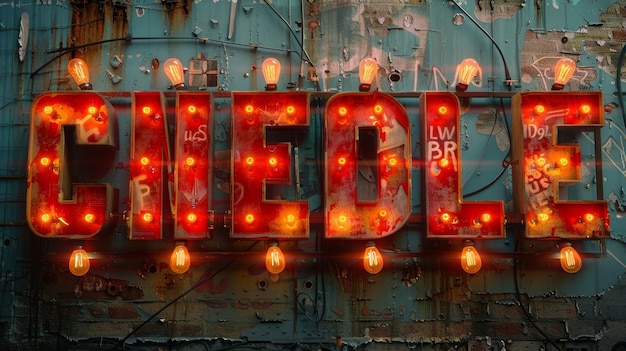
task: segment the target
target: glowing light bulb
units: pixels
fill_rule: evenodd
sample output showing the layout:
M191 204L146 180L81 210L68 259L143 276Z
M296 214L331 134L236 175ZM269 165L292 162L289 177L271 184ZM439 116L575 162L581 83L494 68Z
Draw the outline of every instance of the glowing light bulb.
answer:
M360 82L359 91L366 92L370 90L373 81L376 76L378 69L378 65L376 60L372 58L365 58L360 61L359 68L359 78Z
M580 112L583 114L587 114L591 112L591 108L590 106L585 104L580 107Z
M478 63L475 59L471 58L466 58L458 65L456 73L458 76L458 82L456 86L457 91L465 91L468 87L471 82L477 74L482 75L481 69Z
M189 270L190 266L190 256L189 252L184 243L178 243L174 249L170 258L170 269L173 273L178 274L183 274Z
M280 76L281 70L281 64L277 59L273 58L268 58L263 61L262 66L262 70L263 74L266 84L265 90L270 91L277 90L277 84Z
M149 106L145 106L142 108L142 112L146 115L147 115L151 114L152 110Z
M576 65L574 61L568 58L562 58L554 65L554 82L552 86L552 90L562 90L569 81L573 74L576 70Z
M191 157L187 157L185 160L185 164L190 167L193 167L195 164L196 163L195 158Z
M143 221L147 223L151 223L153 220L153 215L150 213L144 213L142 217Z
M373 110L375 114L381 114L383 112L383 108L382 106L377 104L378 105L375 105Z
M293 106L287 106L286 111L287 114L289 115L293 115L295 112L295 107Z
M164 62L164 70L167 76L176 90L180 90L185 88L184 81L184 70L181 61L176 58L170 58Z
M91 213L89 213L84 216L84 218L85 222L90 223L90 224L95 222L95 215Z
M287 223L288 225L293 226L296 222L296 216L293 214L288 214L286 218Z
M149 158L147 157L144 157L140 158L140 163L145 166L149 164L150 162Z
M90 263L88 255L86 251L81 247L79 247L72 251L70 256L69 263L69 269L72 274L76 276L83 276L89 271L90 267Z
M97 113L98 111L98 109L94 106L89 106L87 110L87 112L91 115L93 115Z
M284 255L281 249L279 248L277 243L273 243L267 250L265 262L266 268L270 273L275 274L280 274L285 268L286 264Z
M92 86L89 81L89 69L87 63L83 60L79 58L74 58L68 62L68 69L70 74L81 90L92 90Z
M40 218L42 222L46 223L50 222L52 218L50 214L46 213L45 213L43 214L42 214Z
M534 112L539 115L543 114L545 111L545 107L542 105L536 105L534 108Z
M444 116L446 113L447 115L448 110L446 106L440 106L437 111L439 115Z
M277 166L278 162L277 158L273 157L270 157L268 161L269 165L273 168L275 168Z
M189 113L193 114L196 113L197 109L194 105L189 105L187 109Z
M463 249L461 255L461 266L463 270L469 274L475 274L481 269L482 265L482 261L480 256L478 252L472 243L468 243Z
M590 222L594 220L595 218L595 216L594 215L590 213L587 213L584 215L585 221Z
M441 214L440 217L443 222L447 222L450 221L451 217L451 215L449 213L445 212Z
M368 243L365 250L363 258L364 269L371 274L377 274L382 270L384 265L382 256L379 251L373 243Z
M255 218L253 214L247 214L245 217L245 219L246 223L251 224L255 221Z
M189 213L186 217L188 223L192 224L196 222L198 218L196 214L192 213Z
M245 160L246 165L251 166L254 164L254 158L252 157L247 157Z
M562 245L560 252L560 260L561 266L564 271L568 273L575 273L579 271L582 267L582 259L578 252L572 247L570 243L566 243Z
M338 220L339 225L342 227L346 224L347 224L348 220L347 216L343 215L339 215L337 220Z
M50 163L50 159L47 157L42 157L40 160L40 164L43 166L48 166Z

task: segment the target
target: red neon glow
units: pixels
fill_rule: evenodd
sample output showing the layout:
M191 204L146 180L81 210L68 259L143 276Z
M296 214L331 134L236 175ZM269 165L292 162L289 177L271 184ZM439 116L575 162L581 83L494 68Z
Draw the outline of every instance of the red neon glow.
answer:
M29 166L27 197L27 222L36 235L47 237L68 238L85 238L95 236L110 222L110 214L113 209L113 188L107 184L100 184L92 179L88 184L77 177L71 183L62 181L69 174L71 162L87 162L91 160L69 160L75 153L68 152L68 148L78 148L89 147L90 153L94 158L109 159L119 145L116 135L117 121L111 105L97 93L86 91L78 93L53 93L41 95L33 104L31 119L31 134L29 144ZM75 139L61 143L64 128L75 128ZM85 212L93 213L95 217L91 223L84 220Z
M500 201L463 201L461 185L462 164L460 155L459 140L459 130L460 108L456 96L450 93L440 92L425 92L420 98L420 109L424 147L422 157L426 165L424 175L424 184L423 188L426 214L426 228L428 237L445 238L480 238L501 237L505 235L504 228L504 204Z
M609 225L608 208L606 201L600 200L580 201L566 201L567 186L580 182L583 164L578 144L557 145L559 131L574 127L581 130L598 132L604 124L604 111L601 92L535 92L517 94L512 102L514 117L512 152L513 159L519 160L519 166L514 167L514 182L519 191L515 202L520 211L525 214L525 233L528 238L607 238ZM602 161L596 160L592 163L599 165ZM597 171L588 167L587 172ZM602 155L594 155L598 159Z
M326 108L326 164L337 166L325 168L326 236L334 238L378 238L394 233L406 223L411 212L410 205L410 152L409 121L405 110L396 100L387 95L379 93L344 93L333 96L328 102ZM359 183L359 152L371 152L368 161L362 167L369 167L375 179L367 180L376 184L377 189L365 200L359 198L359 190L355 184ZM368 144L360 146L366 140L359 140L359 133L367 134ZM381 217L381 208L386 210ZM346 118L349 110L350 118Z
M209 226L209 214L212 190L211 177L211 145L210 122L211 100L207 95L197 92L187 92L177 91L176 134L175 146L176 150L175 175L176 193L174 197L175 226L174 237L181 239L201 239L210 237Z
M309 234L309 211L308 202L300 200L299 196L289 199L278 199L270 195L274 187L295 187L293 169L293 148L289 142L277 142L269 139L272 129L286 131L309 126L309 112L308 93L298 93L265 92L266 93L234 93L232 100L233 109L232 120L232 149L237 151L232 153L231 192L231 206L233 214L233 223L231 229L231 237L242 238L306 238ZM293 216L293 221L288 221L289 215Z
M96 218L94 214L89 213L84 216L84 218L85 222L90 223L94 223L94 222Z
M194 224L192 223L194 223L198 220L198 216L197 215L193 213L189 213L186 218L188 223Z
M164 99L161 93L151 92L134 92L132 96L131 119L131 151L130 190L131 209L129 217L130 239L139 240L162 239L162 218L164 202L163 183L165 179L165 171L162 165L167 165L169 174L173 174L169 161L168 135L166 131ZM151 118L143 118L143 115L150 115Z

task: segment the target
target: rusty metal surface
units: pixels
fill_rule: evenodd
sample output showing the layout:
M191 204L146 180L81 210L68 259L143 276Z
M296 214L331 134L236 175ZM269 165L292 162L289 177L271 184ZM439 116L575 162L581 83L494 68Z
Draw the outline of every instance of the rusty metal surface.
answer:
M625 129L617 76L620 54L626 39L626 1L456 1L490 33L504 55L452 1L317 0L303 1L238 0L233 30L229 35L232 1L144 1L116 0L111 2L77 1L0 2L0 164L0 292L0 344L3 349L112 349L116 348L198 350L231 348L407 350L609 350L624 339L626 307L623 300L626 254ZM363 241L323 240L323 185L320 181L324 112L328 99L338 92L358 91L358 62L365 56L377 57L380 67L374 87L393 96L408 112L411 135L420 135L419 93L454 90L456 64L470 55L482 63L484 76L461 95L460 138L464 190L468 195L497 180L471 199L503 200L507 214L506 237L476 244L486 255L480 274L466 275L457 264L461 242L425 239L419 186L410 193L412 213L404 230L376 242L385 257L385 270L375 277L364 273L360 257ZM548 91L553 79L552 63L562 55L577 60L578 68L566 91L601 90L606 121L597 149L593 138L583 133L582 160L602 159L602 178L586 173L571 192L582 198L592 197L601 181L611 220L610 238L582 243L586 266L576 275L565 274L550 254L555 242L522 239L523 216L513 210L512 172L498 173L510 150L511 98L516 91ZM115 231L81 243L94 253L90 275L76 278L67 270L67 255L77 242L39 238L27 228L26 217L26 182L31 110L35 97L50 91L78 91L65 66L71 57L82 57L89 63L92 83L118 111L120 142L116 165L105 177L119 192ZM188 68L189 89L212 94L213 200L217 228L209 238L188 243L194 262L190 271L181 276L170 273L167 262L174 243L172 233L164 232L165 240L130 242L123 212L130 210L128 187L132 91L164 92L168 123L174 125L175 94L163 71L163 62L174 55ZM262 263L266 243L232 239L224 225L230 205L231 91L263 91L261 62L272 55L284 62L280 90L311 91L309 132L299 134L301 195L311 207L311 231L307 239L280 244L288 254L288 269L277 277L269 274ZM29 14L29 35L23 62L18 54L21 14ZM420 184L419 159L410 171L413 183ZM423 146L418 138L411 143L411 155L420 155ZM503 57L515 83L504 84Z

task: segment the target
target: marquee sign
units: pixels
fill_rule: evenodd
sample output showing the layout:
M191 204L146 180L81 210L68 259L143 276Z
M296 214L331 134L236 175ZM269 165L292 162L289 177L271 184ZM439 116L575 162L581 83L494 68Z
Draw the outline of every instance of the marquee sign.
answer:
M374 239L390 235L403 228L411 215L412 178L422 170L423 218L426 237L451 239L500 238L504 236L505 215L502 201L464 201L461 194L462 162L459 146L459 103L455 94L444 92L424 92L420 98L420 159L411 156L411 121L403 106L389 94L375 93L337 93L327 100L324 111L324 157L316 161L322 170L324 234L327 238ZM70 238L90 238L106 229L116 209L115 189L110 185L93 182L113 167L119 147L117 120L113 106L97 93L85 91L78 93L50 93L40 96L32 106L27 204L27 221L35 234L45 237ZM167 124L165 98L161 92L136 92L131 94L129 175L129 238L139 240L157 240L164 238L164 225L172 223L173 239L203 239L211 237L213 202L212 100L209 92L180 92L176 93L173 119ZM310 129L310 94L301 92L239 92L231 94L230 216L224 216L232 238L259 239L308 239L311 224L309 203L301 199L298 191L300 166L298 137ZM606 237L609 223L607 203L600 200L569 200L564 197L564 187L581 179L582 163L578 146L564 143L558 132L587 130L596 132L604 124L601 93L546 93L520 93L513 98L513 156L515 201L525 218L526 236L532 238L575 238ZM170 134L174 143L170 148Z
M426 220L427 236L435 238L496 238L505 236L504 227L504 206L502 201L462 201L461 174L462 165L459 146L460 134L459 129L460 109L458 100L454 94L443 92L424 93L420 99L420 112L422 124L423 166L424 185L423 189L426 212Z
M309 96L305 93L234 93L232 103L232 146L231 199L233 219L231 237L252 238L258 237L307 238L309 234L309 209L307 201L282 198L281 192L272 193L271 186L289 185L293 183L294 172L298 172L292 152L294 148L288 138L284 140L284 134L288 134L295 129L309 127ZM270 132L274 137L273 141L270 136Z
M589 238L607 237L609 221L607 203L600 200L591 201L569 200L565 195L565 187L581 180L582 161L579 146L572 142L568 143L560 141L560 133L579 133L583 131L598 131L604 124L604 113L601 93L597 92L549 92L535 92L515 94L513 101L513 157L520 162L514 169L515 182L517 191L515 198L519 209L525 214L526 236L533 238ZM599 167L598 159L594 161L594 167Z
M27 196L27 222L35 234L45 237L78 238L92 237L102 231L109 222L113 201L114 192L112 187L106 184L93 184L81 179L81 172L88 173L94 169L82 168L80 163L90 164L88 160L96 154L100 156L99 162L109 169L112 167L112 157L119 145L117 120L112 106L98 94L85 91L78 100L76 94L68 93L51 93L40 96L33 104L28 165L29 170Z
M176 133L175 182L172 190L175 201L173 209L175 220L175 227L174 234L176 238L189 239L210 237L210 233L207 229L211 226L209 215L212 184L210 181L212 173L211 123L211 99L207 94L194 92L177 93L176 114Z
M169 142L168 138L164 99L161 93L145 92L134 92L131 110L131 142L130 165L130 192L131 212L128 217L131 239L162 239L162 225L164 206L163 199L165 198L163 182L166 167L170 175L172 168L169 155Z
M409 121L406 111L397 101L388 95L377 93L345 93L336 95L328 101L326 111L325 200L326 236L330 238L379 238L395 232L407 222L410 214L411 174L410 169L411 161L409 129Z

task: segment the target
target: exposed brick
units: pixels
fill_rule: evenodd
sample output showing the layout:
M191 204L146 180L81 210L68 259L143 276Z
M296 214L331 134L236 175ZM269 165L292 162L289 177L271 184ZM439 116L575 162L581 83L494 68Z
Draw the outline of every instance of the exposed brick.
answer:
M553 298L534 298L532 305L532 313L537 316L538 319L569 319L577 317L577 312L574 300L570 300Z
M495 302L490 305L491 314L494 319L521 319L525 318L525 314L521 308L517 303L505 303Z
M90 306L87 308L90 314L95 317L100 317L102 316L106 313L105 309L100 306Z
M130 305L120 305L116 306L109 306L107 309L109 317L113 319L134 319L138 318L138 314L134 306Z
M613 33L613 39L621 40L625 40L626 38L626 30L618 29L614 29L612 35Z
M537 40L535 41L528 41L524 43L523 51L526 52L542 53L543 52L553 54L557 49L557 41L549 41Z

